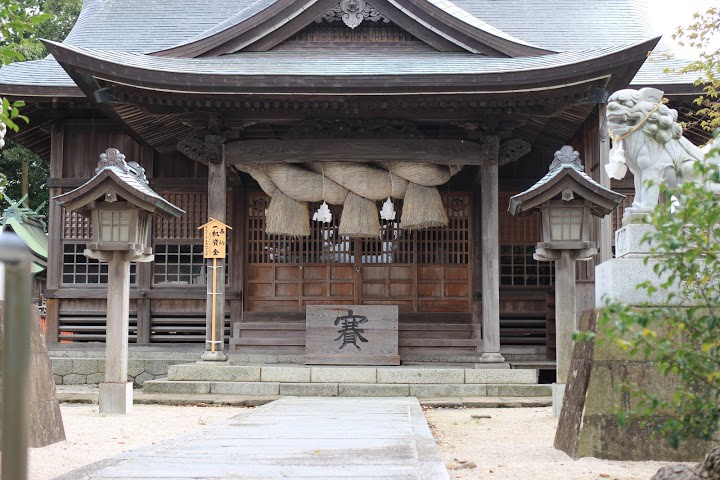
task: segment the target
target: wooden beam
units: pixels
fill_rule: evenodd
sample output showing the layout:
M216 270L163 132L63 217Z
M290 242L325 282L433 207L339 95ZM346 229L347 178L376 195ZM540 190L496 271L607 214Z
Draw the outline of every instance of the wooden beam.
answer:
M488 160L487 153L481 144L460 140L385 139L374 139L334 138L330 139L263 140L236 141L225 145L226 163L233 164L299 163L317 161L389 162L410 160L421 162L451 165L459 164L466 165L478 165Z

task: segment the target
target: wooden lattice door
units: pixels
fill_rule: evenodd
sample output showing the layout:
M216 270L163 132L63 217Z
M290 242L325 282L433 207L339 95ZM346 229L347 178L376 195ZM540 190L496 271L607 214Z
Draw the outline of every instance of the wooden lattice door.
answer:
M306 305L353 304L398 305L401 312L470 312L470 197L466 194L443 194L450 221L449 228L423 231L407 231L400 228L399 222L382 222L381 238L375 239L353 239L340 236L338 230L342 207L332 206L333 220L327 224L312 222L311 236L301 239L265 235L264 213L270 199L261 192L250 192L248 198L245 301L245 311L303 311ZM401 218L401 201L396 201L397 218ZM309 205L313 209L319 205Z

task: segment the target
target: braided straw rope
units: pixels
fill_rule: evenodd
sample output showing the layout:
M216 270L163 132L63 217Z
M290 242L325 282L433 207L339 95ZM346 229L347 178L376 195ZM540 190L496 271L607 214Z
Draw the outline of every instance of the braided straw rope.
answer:
M381 232L375 201L383 200L389 197L404 199L409 191L412 198L406 200L401 219L401 229L417 229L448 225L448 218L436 187L445 183L463 167L457 165L447 166L415 162L384 163L377 166L354 162L313 162L304 164L292 164L282 163L259 165L240 164L235 167L249 174L258 182L262 190L274 199L278 195L284 198L270 202L266 216L267 233L301 236L310 235L309 226L302 225L307 217L307 202L325 201L330 204L345 205L340 225L340 234L353 237L379 237Z

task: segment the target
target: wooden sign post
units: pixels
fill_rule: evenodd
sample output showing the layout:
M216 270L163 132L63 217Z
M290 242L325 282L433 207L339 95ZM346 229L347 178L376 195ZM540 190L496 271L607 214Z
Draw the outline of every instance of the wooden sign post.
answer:
M226 256L227 242L227 232L231 227L211 217L207 223L197 228L203 230L204 245L203 254L205 259L212 259L212 266L208 265L212 272L212 280L208 282L207 300L209 304L206 339L206 352L212 352L208 355L203 354L203 359L212 360L225 360L226 358L223 352L222 330L224 326L224 273L221 277L221 285L218 289L218 269L224 269L224 260ZM221 312L221 318L217 320L218 312ZM218 259L222 260L218 266Z

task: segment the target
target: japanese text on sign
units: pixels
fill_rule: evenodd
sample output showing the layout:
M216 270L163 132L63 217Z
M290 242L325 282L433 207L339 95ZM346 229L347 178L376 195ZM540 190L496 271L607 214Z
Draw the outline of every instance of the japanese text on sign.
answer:
M229 227L221 222L211 219L208 223L204 225L204 250L203 252L204 258L209 258L224 259L226 255L226 244L227 230Z

